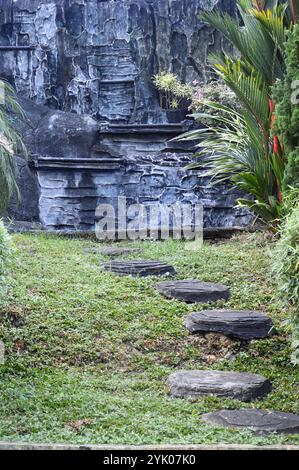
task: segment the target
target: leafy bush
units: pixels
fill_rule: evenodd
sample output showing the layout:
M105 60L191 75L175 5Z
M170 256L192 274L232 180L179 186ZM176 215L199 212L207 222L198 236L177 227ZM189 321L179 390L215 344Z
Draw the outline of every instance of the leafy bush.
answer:
M288 35L288 39L286 43L286 73L283 81L278 82L274 90L274 98L276 102L275 123L275 131L280 137L284 144L287 161L283 183L285 190L289 186L299 187L299 104L298 100L299 68L299 26L298 23Z
M212 101L233 108L237 105L234 93L225 85L219 80L208 83L200 82L196 80L186 84L182 83L176 75L166 72L161 72L153 77L153 81L160 93L160 104L163 109L176 109L180 107L188 107L189 110L193 112L201 112L213 115L216 114L216 110L207 105ZM213 122L212 120L210 121L204 123L208 125Z
M290 315L289 322L292 328L293 334L293 347L294 351L292 359L294 363L299 363L299 190L293 188L285 199L284 206L287 213L281 227L281 237L277 245L273 258L273 269L278 282L278 293L280 302L284 305L290 308Z
M191 85L182 83L175 74L170 73L166 72L161 72L153 76L153 81L155 85L158 89L160 93L160 106L164 109L172 109L185 108L189 106L191 102L193 94L193 90Z
M220 110L216 111L213 107L209 106L209 102L214 102L224 106L228 106L232 109L240 109L240 107L233 92L222 81L219 80L208 83L202 83L192 82L196 88L192 101L191 106L192 111L196 113L205 113L212 116L221 114ZM213 123L213 119L209 120L205 120L206 125Z
M0 293L4 286L5 280L5 276L7 272L7 268L12 259L13 253L13 247L12 242L10 236L1 219L0 220Z

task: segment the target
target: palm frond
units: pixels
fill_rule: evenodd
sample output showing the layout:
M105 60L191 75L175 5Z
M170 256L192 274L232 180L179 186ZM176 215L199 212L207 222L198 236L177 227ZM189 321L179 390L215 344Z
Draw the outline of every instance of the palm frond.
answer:
M222 115L214 115L215 126L202 129L183 134L181 139L199 140L196 144L198 162L190 164L187 169L201 169L201 175L210 179L212 185L229 182L244 192L251 195L252 199L242 199L240 203L249 207L265 220L270 221L276 219L279 209L279 202L277 198L277 183L280 179L279 172L273 169L272 154L269 159L264 159L265 141L263 133L250 112L241 113L219 105L210 103L210 106L221 109L227 113L228 118L224 120ZM211 116L202 114L198 116L201 121ZM280 166L279 171L283 171Z
M254 9L251 10L251 15L257 19L259 23L263 25L269 33L282 48L284 48L284 44L286 37L286 29L284 25L284 21L285 13L286 6L279 5L273 10L268 9L266 10L258 11Z
M0 104L0 186L1 190L0 205L0 213L3 213L7 207L9 201L12 196L15 195L17 200L21 199L16 179L17 177L17 167L15 155L21 152L24 156L28 156L26 150L21 138L15 129L12 120L12 115L16 116L22 119L24 118L24 114L19 104L16 99L14 89L5 81L1 80L0 85L3 92L4 102Z
M268 135L270 122L269 101L269 89L263 81L261 76L252 74L249 76L243 73L240 66L240 61L238 61L231 66L228 61L226 68L220 65L216 66L216 67L223 80L236 95L239 100L243 104L245 109L253 115L263 131L264 135Z
M252 197L240 199L239 203L247 206L266 221L276 220L279 216L281 204L280 188L284 170L284 160L280 154L272 152L273 143L271 135L272 117L272 87L276 80L283 78L285 70L285 44L287 29L292 23L296 22L299 9L299 0L237 0L239 18L233 18L228 15L215 11L204 12L202 19L222 34L232 46L231 53L220 52L209 57L209 61L214 70L234 93L238 102L242 105L240 115L232 110L223 117L223 111L218 119L213 115L213 125L192 136L184 135L185 139L194 138L201 139L197 144L199 166L205 175L211 178L213 184L228 181ZM206 115L195 115L195 118L205 121ZM196 168L196 164L192 164L192 169Z
M233 19L230 15L217 12L203 12L201 19L222 33L226 38L240 53L242 60L258 71L266 82L271 86L273 79L273 68L278 76L283 76L283 61L281 55L277 51L278 49L283 50L283 38L286 32L282 23L284 16L281 8L277 8L274 12L269 14L268 21L264 18L263 14L256 10L243 8L239 5L240 14L242 18L243 26L240 25L237 20ZM275 28L274 32L270 30L271 24ZM232 57L233 62L235 57Z

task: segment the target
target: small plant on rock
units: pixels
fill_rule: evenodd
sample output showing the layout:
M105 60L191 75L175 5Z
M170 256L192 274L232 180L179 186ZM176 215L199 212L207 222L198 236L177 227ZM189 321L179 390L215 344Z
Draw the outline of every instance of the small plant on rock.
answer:
M181 82L175 74L167 72L161 72L153 76L153 81L155 85L159 91L160 95L160 104L161 108L169 110L172 109L176 109L189 108L194 92L193 87L189 84L185 84Z

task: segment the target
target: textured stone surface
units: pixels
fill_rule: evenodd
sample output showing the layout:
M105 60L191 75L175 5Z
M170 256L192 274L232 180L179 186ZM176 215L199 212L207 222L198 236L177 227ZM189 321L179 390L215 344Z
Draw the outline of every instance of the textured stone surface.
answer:
M20 127L31 156L34 155L35 166L20 172L22 203L19 208L12 205L9 214L20 220L40 220L44 229L66 231L93 231L95 223L95 209L99 204L109 202L117 211L117 196L127 196L128 203L159 204L187 203L193 205L202 203L204 207L204 227L227 227L248 225L251 217L244 208L235 208L238 192L227 191L226 186L210 187L209 180L199 172L183 170L184 166L192 162L192 148L184 143L167 142L188 126L177 125L185 116L183 112L170 113L160 108L158 94L152 83L151 76L160 70L171 70L184 80L208 79L207 53L227 46L222 38L198 19L200 9L218 7L235 15L235 1L213 0L206 2L202 0L175 1L169 0L90 0L86 2L79 0L32 0L2 0L0 7L0 75L13 83L20 97L31 99L23 103L30 121Z
M208 75L207 57L208 53L225 46L225 42L214 31L199 20L199 14L202 9L210 9L217 6L235 15L236 9L235 0L192 0L184 1L162 0L67 0L17 0L2 0L0 7L0 72L15 85L19 94L51 107L80 114L90 114L98 119L122 122L167 122L166 114L160 109L158 96L150 78L159 70L171 70L183 79L190 81L198 78L206 80Z
M268 336L273 325L271 319L261 312L248 311L216 310L204 310L206 311L195 312L188 315L185 322L187 329L192 333L199 333L212 332L221 333L227 336L243 340L248 340L256 338L263 338Z
M39 217L39 211L38 207L39 203L39 187L35 171L29 167L26 160L20 157L16 157L18 172L17 182L22 199L18 203L14 197L10 202L10 210L9 214L10 218L28 222L37 221Z
M142 126L137 135L139 139L131 149L129 137L135 128L118 127L108 130L89 116L65 113L34 104L31 100L22 99L21 103L26 112L27 120L19 125L29 151L34 157L34 162L29 169L24 160L20 160L20 175L22 202L20 207L12 205L9 214L20 220L40 220L46 230L79 231L93 231L96 220L95 211L98 204L109 203L114 207L116 215L118 210L118 196L125 196L128 204L139 202L148 208L158 204L204 204L204 227L246 225L250 218L244 209L234 210L237 193L229 192L223 187L209 187L207 178L202 178L200 172L188 171L183 168L192 161L192 154L184 152L164 152L155 150L156 143L152 139L154 129ZM165 140L175 135L180 127L164 125L158 134L161 149L168 147ZM114 150L115 142L111 140L111 146L105 150L110 137L114 139L117 134L119 140ZM102 135L105 140L105 146L101 143Z
M168 377L167 384L170 388L171 395L175 397L198 397L204 395L216 395L221 397L234 398L245 402L265 396L271 389L271 382L262 376L256 374L220 371L212 370L189 370L187 371L179 371L172 374Z
M271 432L282 433L299 433L299 416L294 414L281 412L258 409L243 409L239 410L222 410L215 412L207 413L201 416L203 420L213 425L240 429L249 428L258 434L266 434Z
M136 260L132 261L112 261L108 263L104 263L103 266L106 271L111 271L119 275L129 275L145 277L146 276L171 275L175 275L176 273L175 269L172 266L160 261L142 260Z
M123 247L106 247L101 250L101 254L105 256L114 257L129 254L135 253L139 253L140 251L141 250L137 248Z
M204 302L214 302L218 300L228 300L230 296L230 291L228 287L220 284L201 282L197 280L193 280L189 280L167 281L156 284L156 289L163 295L168 298L172 298L184 301L189 303Z

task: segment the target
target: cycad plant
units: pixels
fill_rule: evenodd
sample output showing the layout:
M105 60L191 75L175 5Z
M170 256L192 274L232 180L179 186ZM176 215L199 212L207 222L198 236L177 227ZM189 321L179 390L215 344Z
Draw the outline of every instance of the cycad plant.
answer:
M17 101L14 90L6 81L0 80L0 164L0 187L1 191L0 198L0 215L4 213L9 201L14 193L19 200L19 191L16 180L17 170L15 155L21 150L24 156L26 154L26 150L21 138L15 129L12 116L24 117L23 111Z
M272 88L277 78L283 78L285 70L285 44L287 31L297 19L297 10L299 13L299 0L286 3L282 1L264 1L238 0L239 20L219 12L204 12L202 19L224 35L233 47L232 55L221 53L211 55L209 59L214 70L223 81L235 94L241 105L240 113L226 108L227 119L215 117L215 125L182 136L183 139L201 139L198 156L202 159L193 167L208 165L206 172L215 181L226 179L231 181L236 186L252 196L239 201L241 205L246 205L265 221L270 222L278 220L282 198L281 183L284 170L284 161L283 150L277 136L273 135L274 115L275 105L272 98ZM194 114L195 118L203 122L207 117L203 114ZM217 106L211 102L207 106Z

